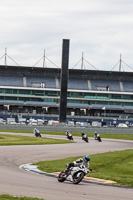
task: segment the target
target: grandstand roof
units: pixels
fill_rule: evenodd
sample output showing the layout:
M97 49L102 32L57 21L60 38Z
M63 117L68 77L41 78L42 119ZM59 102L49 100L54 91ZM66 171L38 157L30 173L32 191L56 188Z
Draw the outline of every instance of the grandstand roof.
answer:
M75 69L69 69L69 78L77 78L88 79L92 79L113 80L117 80L121 81L124 80L133 81L133 72L127 72L111 71L93 70ZM61 68L50 68L34 67L16 66L12 66L0 65L0 73L4 75L8 75L27 76L41 76L60 77Z

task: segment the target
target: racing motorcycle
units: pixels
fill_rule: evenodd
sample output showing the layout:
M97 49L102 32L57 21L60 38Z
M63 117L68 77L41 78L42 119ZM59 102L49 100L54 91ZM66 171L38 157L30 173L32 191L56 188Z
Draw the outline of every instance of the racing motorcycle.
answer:
M99 142L103 142L102 141L100 134L96 134L98 133L96 131L94 136L95 140L98 140Z
M36 133L35 134L36 137L41 137L41 136L40 132Z
M82 141L83 140L88 143L89 142L88 138L86 134L85 133L82 137Z
M67 139L72 140L73 140L73 137L71 133L70 133L68 134L67 135Z
M38 130L36 131L35 132L35 136L37 137L41 137L40 131Z
M73 183L73 184L77 184L81 182L85 175L89 173L90 171L83 165L79 166L81 167L71 167L70 169L66 169L61 172L58 176L58 181L60 182L69 181Z
M100 142L102 142L101 136L98 134L97 136L97 140Z

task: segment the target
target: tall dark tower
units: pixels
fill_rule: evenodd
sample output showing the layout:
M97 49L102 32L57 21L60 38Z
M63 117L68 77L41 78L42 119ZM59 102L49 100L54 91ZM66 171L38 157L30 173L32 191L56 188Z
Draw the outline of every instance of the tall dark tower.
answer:
M66 122L66 118L67 106L67 92L68 76L68 72L69 56L69 40L67 39L63 39L62 54L62 61L61 76L61 83L60 98L60 108L59 119L60 123L62 122Z

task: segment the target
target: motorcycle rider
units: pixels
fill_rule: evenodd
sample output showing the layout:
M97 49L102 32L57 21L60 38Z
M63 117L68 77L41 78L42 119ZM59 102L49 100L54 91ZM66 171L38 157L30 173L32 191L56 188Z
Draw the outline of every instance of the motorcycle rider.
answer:
M63 181L67 180L74 183L74 184L78 184L84 177L84 176L92 171L92 169L89 169L89 165L90 157L89 155L86 155L82 158L80 158L75 161L71 162L72 163L67 164L67 168L60 173L58 177L58 181L61 182L65 182Z
M71 137L73 135L68 131L68 129L66 133L67 137Z
M100 143L102 141L101 138L100 134L97 135L97 139Z
M100 134L98 134L95 130L95 132L94 136L95 140L101 140L101 138Z
M67 137L69 133L67 129L66 133Z
M38 129L34 128L34 135L36 136L40 135L40 131Z
M96 130L94 136L95 140L97 140L97 133Z
M82 165L83 165L88 169L89 169L89 165L90 157L89 155L86 155L82 158L80 158L75 161L68 164L67 166L67 170L68 170L72 167L76 167ZM91 172L91 169L90 170Z
M82 139L86 139L87 137L87 136L82 130Z
M82 138L85 134L82 130Z

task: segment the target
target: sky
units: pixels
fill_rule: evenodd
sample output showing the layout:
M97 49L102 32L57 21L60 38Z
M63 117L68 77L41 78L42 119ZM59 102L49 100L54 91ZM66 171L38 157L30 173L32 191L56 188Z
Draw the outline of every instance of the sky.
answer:
M56 0L0 0L0 65L13 65L28 66L43 67L43 59L45 56L45 63L44 67L61 67L62 53L62 47L63 39L70 39L69 62L69 68L87 69L110 70L119 71L120 56L121 58L121 71L133 71L133 0Z

